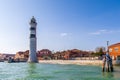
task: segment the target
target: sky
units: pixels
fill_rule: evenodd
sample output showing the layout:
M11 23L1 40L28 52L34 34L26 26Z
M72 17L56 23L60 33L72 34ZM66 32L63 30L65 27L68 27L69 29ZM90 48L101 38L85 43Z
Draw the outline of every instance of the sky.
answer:
M109 45L120 42L120 0L0 0L0 53L10 53L14 54L19 51L22 51L29 50L29 37L30 33L29 29L30 27L29 22L33 15L36 19L37 23L37 50L45 49L49 49L52 51L60 51L70 49L77 49L91 51L95 50L96 47L102 46L106 47L106 42L109 41Z

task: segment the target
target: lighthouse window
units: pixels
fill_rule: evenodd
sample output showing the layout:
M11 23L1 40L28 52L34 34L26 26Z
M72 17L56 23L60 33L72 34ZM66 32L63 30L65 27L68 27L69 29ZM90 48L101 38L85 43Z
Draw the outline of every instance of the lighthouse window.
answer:
M30 37L31 38L35 38L36 37L35 34L31 34Z
M35 30L35 28L33 27L31 27L30 30Z

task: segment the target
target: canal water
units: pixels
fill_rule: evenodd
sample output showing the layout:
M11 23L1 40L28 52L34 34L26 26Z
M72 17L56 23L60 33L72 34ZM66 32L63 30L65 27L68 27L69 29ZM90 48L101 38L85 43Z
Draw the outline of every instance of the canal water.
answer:
M101 72L101 66L91 66L75 65L68 65L52 64L42 64L38 63L34 64L26 63L2 63L1 61L0 66L0 80L120 80L120 67L115 67L115 72L111 73L103 72L105 73Z

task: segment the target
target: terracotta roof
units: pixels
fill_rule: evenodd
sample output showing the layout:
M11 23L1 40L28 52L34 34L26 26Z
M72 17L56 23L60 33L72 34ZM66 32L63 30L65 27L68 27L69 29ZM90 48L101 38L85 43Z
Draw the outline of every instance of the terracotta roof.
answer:
M120 46L120 43L116 43L111 45L108 47L119 46Z

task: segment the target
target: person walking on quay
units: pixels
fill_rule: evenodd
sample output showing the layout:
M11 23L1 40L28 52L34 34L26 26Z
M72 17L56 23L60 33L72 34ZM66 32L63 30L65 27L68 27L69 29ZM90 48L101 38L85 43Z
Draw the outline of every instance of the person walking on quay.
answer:
M106 54L106 71L108 72L112 71L110 72L113 72L113 67L112 60L109 54L107 52Z

